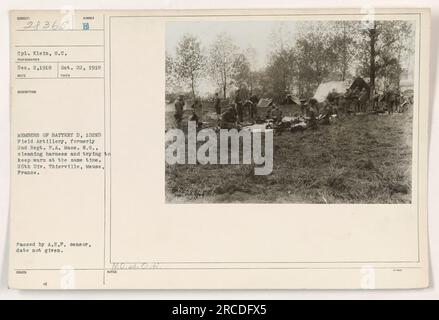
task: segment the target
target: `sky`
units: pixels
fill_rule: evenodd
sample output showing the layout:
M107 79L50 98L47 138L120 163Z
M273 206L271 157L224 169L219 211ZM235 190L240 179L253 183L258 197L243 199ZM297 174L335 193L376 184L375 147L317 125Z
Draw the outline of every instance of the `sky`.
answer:
M174 54L176 46L184 34L190 34L198 37L201 41L203 47L208 48L215 39L218 34L225 32L230 35L236 45L237 45L243 50L252 47L255 51L256 57L256 68L258 69L266 65L270 51L271 40L270 36L274 30L280 29L281 25L284 30L289 30L293 35L296 30L296 21L201 21L197 22L189 21L179 21L177 22L168 22L166 26L166 49L168 53ZM285 31L285 38L287 36Z
M166 52L174 56L178 43L186 33L197 37L202 44L203 50L207 50L214 41L217 35L224 32L228 34L236 45L242 50L252 48L255 55L252 67L256 70L266 67L271 50L271 46L273 39L272 35L274 31L282 30L282 38L285 40L289 39L293 44L294 34L297 30L297 22L293 21L175 21L166 23ZM204 95L210 95L217 90L217 85L210 79L204 79L197 85L199 94Z

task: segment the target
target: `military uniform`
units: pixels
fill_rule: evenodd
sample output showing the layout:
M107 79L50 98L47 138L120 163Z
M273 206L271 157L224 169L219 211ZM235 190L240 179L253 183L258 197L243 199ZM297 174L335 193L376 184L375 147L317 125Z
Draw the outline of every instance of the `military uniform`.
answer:
M231 129L235 127L236 125L236 114L234 109L232 108L234 107L230 107L229 109L224 112L221 116L220 127L224 129Z
M366 112L367 106L368 94L366 90L362 90L359 95L359 108L361 112Z
M221 99L217 96L219 95L216 95L214 100L214 104L215 110L217 115L220 115L221 113L221 108L220 103L221 105Z
M175 111L174 116L176 124L176 127L180 128L181 127L181 123L183 116L183 110L185 102L184 101L182 98L178 98L175 103L174 105L175 107Z
M358 88L355 88L352 93L351 96L352 108L354 113L360 112L359 111L359 92Z
M391 114L394 112L396 103L396 99L395 92L391 89L386 92L386 99L385 99L387 107L388 113Z
M275 123L280 123L282 120L282 111L278 108L280 107L275 106L272 110L271 112L271 116Z
M307 127L312 129L316 129L317 127L317 121L316 116L317 118L317 112L315 106L313 105L314 106L310 106L307 112L308 120Z
M255 95L254 95L250 97L249 101L251 102L250 107L250 116L253 121L256 119L257 115L257 105L259 101L258 97Z
M243 121L243 107L241 98L239 89L236 93L235 100L235 104L236 112L238 117L238 121L241 122Z

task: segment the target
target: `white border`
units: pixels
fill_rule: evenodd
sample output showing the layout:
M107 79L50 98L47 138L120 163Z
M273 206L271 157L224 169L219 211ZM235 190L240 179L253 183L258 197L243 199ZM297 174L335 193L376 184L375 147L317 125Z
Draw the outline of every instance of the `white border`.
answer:
M8 10L17 9L58 9L62 7L76 9L183 9L258 8L323 8L328 7L328 1L318 0L309 1L299 0L293 2L284 0L223 0L219 2L196 0L175 1L167 0L149 0L146 6L142 0L108 0L104 2L96 0L75 0L73 7L72 1L56 0L43 0L38 2L39 6L31 5L27 0L2 0L0 4L0 51L0 153L2 157L0 164L0 299L68 299L89 299L98 298L119 299L199 299L203 298L226 299L385 299L439 299L439 290L435 283L434 275L439 274L439 216L435 213L439 212L439 200L436 195L439 188L439 169L431 164L429 171L429 229L430 233L431 285L430 289L420 290L357 291L301 291L297 290L287 291L170 291L85 291L65 292L21 291L7 289L7 253L6 247L9 201L9 31ZM439 120L438 113L434 107L438 85L436 78L437 70L438 42L437 37L432 37L431 42L432 54L430 84L431 91L430 96L430 149L429 162L436 165L439 159L438 130ZM432 11L432 34L439 26L439 3L435 0L414 1L410 0L383 0L379 1L337 0L330 3L331 7L337 7L341 8L369 6L386 7L430 7Z

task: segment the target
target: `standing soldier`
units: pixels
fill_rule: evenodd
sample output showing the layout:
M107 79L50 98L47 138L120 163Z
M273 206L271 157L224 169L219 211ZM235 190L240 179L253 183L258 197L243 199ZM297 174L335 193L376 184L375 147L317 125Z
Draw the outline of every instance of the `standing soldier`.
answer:
M339 105L339 109L338 109L340 114L346 115L348 111L347 108L348 110L349 99L349 95L347 91L346 93L340 96Z
M387 107L388 112L389 114L393 114L396 102L396 99L394 91L387 85L386 88L385 96L385 100Z
M304 98L303 95L300 99L300 104L301 114L304 115L305 115L306 111L306 98Z
M359 96L359 106L360 112L366 112L367 107L368 95L366 88L363 88L360 93Z
M308 119L307 128L316 129L317 127L317 105L318 101L315 99L313 98L309 100L307 114Z
M235 106L238 118L238 121L241 122L243 121L243 107L241 97L241 90L239 89L237 89L235 95Z
M252 121L255 121L257 117L257 104L259 103L259 99L258 96L254 95L252 95L249 99L249 100L251 103L249 107L250 107L250 117Z
M353 91L352 90L351 99L353 106L353 111L355 115L358 111L359 113L359 94L360 92L358 88L359 87L355 87Z
M380 94L376 91L375 90L374 97L374 110L371 111L376 111L380 109L381 99L382 99L382 95Z
M181 128L181 124L183 116L183 109L185 104L183 95L179 95L174 105L175 105L175 112L174 116L177 128Z
M402 113L402 107L401 109L402 102L400 89L398 88L397 87L395 94L395 104L396 112L401 113Z
M215 93L214 104L215 110L217 115L219 116L221 113L221 98L220 100L219 95L217 92Z

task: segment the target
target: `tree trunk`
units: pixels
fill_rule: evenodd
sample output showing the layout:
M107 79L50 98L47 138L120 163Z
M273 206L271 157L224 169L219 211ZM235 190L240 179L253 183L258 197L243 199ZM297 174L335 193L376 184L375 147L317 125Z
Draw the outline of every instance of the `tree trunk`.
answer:
M194 85L194 81L192 78L191 83L191 87L193 99L195 100L195 90Z
M376 57L376 52L375 48L376 40L376 25L374 21L372 27L369 31L370 39L370 89L370 104L373 111L375 108L374 103L375 87L376 69L376 65L375 61Z
M398 51L397 71L396 84L398 90L400 90L400 85L402 72L401 61L402 52L401 46Z
M347 56L348 52L347 47L348 46L347 41L347 36L346 25L343 21L343 45L342 64L342 81L345 81L346 77L347 69L347 61L348 57Z
M227 80L226 73L224 73L224 77L223 90L223 94L225 100L226 98L227 84Z

